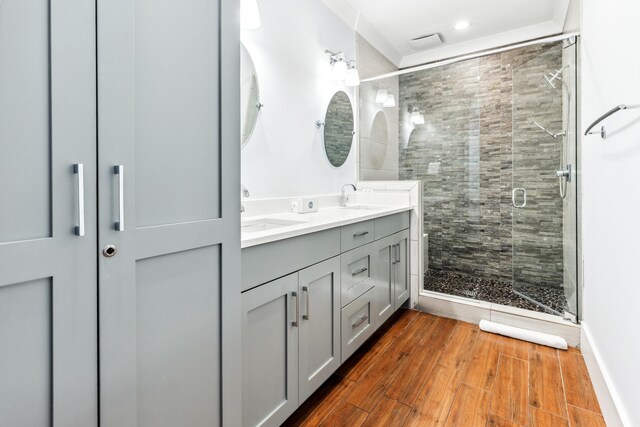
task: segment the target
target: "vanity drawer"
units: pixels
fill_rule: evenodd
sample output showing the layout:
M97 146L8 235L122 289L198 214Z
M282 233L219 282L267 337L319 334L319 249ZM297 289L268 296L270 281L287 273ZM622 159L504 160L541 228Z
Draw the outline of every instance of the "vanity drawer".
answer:
M407 211L375 219L375 232L374 234L375 240L394 234L410 227L410 212Z
M341 251L345 252L357 247L370 243L374 241L375 229L374 220L365 221L341 227Z
M341 316L342 331L341 336L341 350L342 364L350 356L371 336L374 331L373 317L374 311L374 290L373 288L342 309Z
M352 250L341 255L341 307L345 306L363 294L374 286L373 275L375 249L374 244L369 244Z

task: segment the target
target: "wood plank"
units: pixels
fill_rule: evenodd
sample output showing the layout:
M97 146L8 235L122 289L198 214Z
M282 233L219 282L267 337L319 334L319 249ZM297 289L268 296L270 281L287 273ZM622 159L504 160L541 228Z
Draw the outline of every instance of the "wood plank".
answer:
M529 352L534 349L533 343L512 338L504 336L496 335L499 340L499 352L507 356L524 360L528 362L529 358Z
M496 335L484 332L479 332L477 339L476 344L472 351L473 357L463 380L464 383L487 390L490 389L496 374L499 356L500 338Z
M528 381L528 362L523 360L503 355L500 355L497 369L497 373L491 389L493 396L491 408L492 413L521 425L526 425L528 421L528 390L529 386Z
M367 420L368 413L344 401L342 401L325 419L319 426L328 427L359 427Z
M461 377L463 373L462 369L457 369L445 367L441 365L436 365L420 393L405 424L405 427L414 427L441 426L445 424L451 406Z
M410 406L415 402L422 387L426 382L450 338L457 323L451 319L439 318L432 324L431 333L422 345L418 346L418 350L409 360L405 366L398 374L390 385L385 394L389 397Z
M457 391L445 426L458 427L468 427L485 426L488 420L492 394L485 390L462 383L459 387Z
M388 349L378 358L366 372L348 395L346 401L368 412L372 411L378 401L384 394L386 390L396 376L404 367L411 353L417 350L408 345L414 343L416 339L424 333L423 329L428 328L433 319L421 316L417 316L415 320L409 324L403 333L396 338Z
M369 415L363 425L363 427L401 427L404 423L411 410L410 407L387 397L382 397L381 399L374 409Z
M366 372L375 362L379 356L387 350L396 337L402 333L408 325L416 319L418 315L417 311L406 309L400 309L359 349L337 370L336 374L344 377L356 382L360 381Z
M489 419L487 423L487 427L521 427L521 425L492 413L489 414ZM494 396L492 400L493 400L497 397Z
M340 377L336 375L332 375L316 392L287 419L283 425L287 427L310 426L317 426L342 400L347 393L351 390L355 383L348 379Z
M449 342L445 348L442 355L437 363L448 368L456 369L464 365L466 368L466 365L472 356L472 350L475 344L479 331L477 328L473 329L457 324Z
M529 427L569 427L569 421L565 418L561 417L557 415L546 412L535 407L530 407L529 410L530 417L529 422Z
M529 362L529 377L530 381L529 400L530 405L534 407L553 414L561 416L563 418L567 417L565 400L559 361L558 357L548 355L535 351L531 351Z
M596 413L601 414L601 410L593 387L590 378L585 362L580 354L571 352L559 352L560 362L565 389L567 403L574 406Z
M606 424L602 415L602 414L597 413L585 410L572 405L568 405L569 419L572 427L606 427Z

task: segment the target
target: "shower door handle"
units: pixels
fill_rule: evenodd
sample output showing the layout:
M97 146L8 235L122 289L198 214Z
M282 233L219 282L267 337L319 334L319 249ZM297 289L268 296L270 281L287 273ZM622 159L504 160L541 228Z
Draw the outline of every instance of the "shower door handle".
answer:
M522 188L514 188L512 191L512 203L515 208L522 208L526 207L527 201L527 196L526 189ZM518 192L522 192L523 198L523 203L521 204L520 205L516 204L516 193Z

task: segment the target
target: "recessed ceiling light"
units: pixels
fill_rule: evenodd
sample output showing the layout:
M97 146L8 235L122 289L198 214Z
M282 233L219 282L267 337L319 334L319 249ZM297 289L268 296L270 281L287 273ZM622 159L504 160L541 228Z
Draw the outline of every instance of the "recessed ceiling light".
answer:
M459 31L467 29L470 25L470 22L465 20L461 21L460 21L455 24L454 28Z

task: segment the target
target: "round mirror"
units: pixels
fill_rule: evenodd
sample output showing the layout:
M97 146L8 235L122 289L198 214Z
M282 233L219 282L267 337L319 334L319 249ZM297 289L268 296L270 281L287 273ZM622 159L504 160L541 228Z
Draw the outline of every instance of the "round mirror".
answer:
M250 55L246 48L242 44L241 49L241 146L244 146L250 139L255 129L259 112L262 107L259 96L259 88L256 70Z
M354 132L354 119L352 105L348 96L345 92L339 90L332 98L329 103L325 117L324 130L324 142L326 154L331 164L336 167L342 166L348 157L352 144Z
M380 169L383 165L386 157L387 150L389 145L388 136L388 129L386 116L383 111L379 111L374 118L371 129L370 136L371 142L369 143L370 147L371 161L372 166L376 169Z

